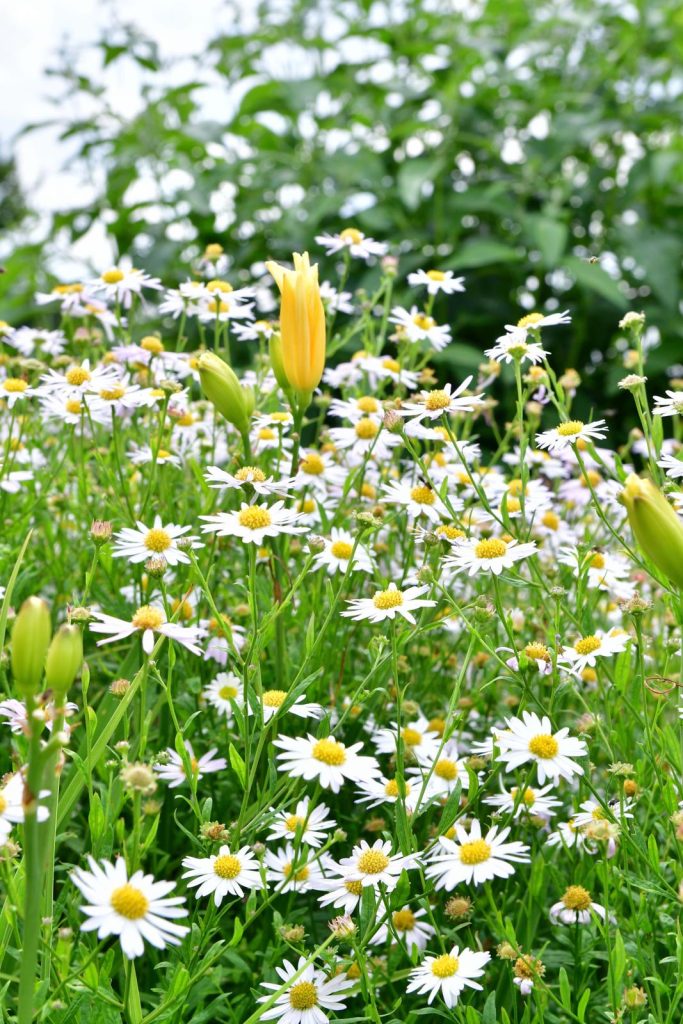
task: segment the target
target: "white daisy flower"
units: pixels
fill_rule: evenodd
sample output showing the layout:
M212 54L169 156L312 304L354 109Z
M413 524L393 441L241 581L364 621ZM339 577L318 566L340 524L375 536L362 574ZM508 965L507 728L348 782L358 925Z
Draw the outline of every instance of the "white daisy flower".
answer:
M402 799L399 790L399 784L396 778L388 778L383 776L378 779L366 779L360 783L357 797L358 803L365 803L372 808L385 803L393 804L403 799L406 811L411 816L417 808L417 803L419 796L419 787L406 780L402 783L405 791Z
M328 281L323 281L320 285L320 296L327 310L335 313L354 314L354 306L352 300L353 296L351 292L343 291L339 291Z
M228 846L222 845L217 853L204 858L185 857L181 864L187 869L181 877L188 879L188 887L198 887L195 895L197 899L213 893L215 905L219 907L225 896L243 897L246 890L256 890L265 888L265 884L261 877L259 864L250 846L244 846L233 854Z
M655 405L652 411L653 415L666 416L683 415L683 390L673 391L667 389L665 393L667 397L655 396Z
M355 985L354 981L347 978L343 972L329 977L311 963L306 966L306 958L301 956L296 967L286 959L283 967L274 968L281 980L277 983L261 982L262 987L268 990L267 994L259 998L257 1002L265 1002L285 984L289 983L287 988L269 1009L261 1012L260 1020L278 1020L283 1024L325 1024L330 1019L324 1010L336 1012L345 1009L344 994Z
M449 382L441 389L436 389L429 391L423 391L410 401L403 401L400 411L401 415L410 417L420 421L425 419L434 420L438 419L445 414L470 412L483 405L483 395L469 395L461 397L470 384L473 378L469 375L455 390Z
M264 723L268 722L273 717L279 713L289 696L286 690L272 689L263 692L260 699ZM301 718L321 719L325 713L324 709L320 704L306 701L304 694L300 694L287 708L286 712ZM248 715L253 715L255 712L249 703L247 710Z
M167 759L165 763L156 763L153 768L161 779L169 783L169 788L176 788L187 781L187 776L183 760L173 748L167 748L165 752ZM196 757L191 742L186 740L185 746L190 764L194 777L198 780L206 774L224 770L227 766L226 758L216 758L217 748L212 748L200 757Z
M233 672L221 672L215 678L202 692L205 700L222 715L229 719L233 716L235 704L239 705L243 704L243 683Z
M540 718L537 714L525 711L522 718L506 719L507 729L497 735L497 741L500 752L497 759L506 765L506 770L512 771L529 762L536 762L539 782L542 786L548 778L555 783L561 778L571 779L575 774L582 775L584 771L583 767L576 763L576 759L587 756L587 746L583 741L569 736L567 727L553 733L549 717Z
M356 422L366 416L373 418L380 423L384 415L384 407L379 399L370 395L362 395L357 397L345 399L332 399L329 406L329 415L336 418L347 419Z
M232 332L237 339L241 341L256 341L260 339L269 340L278 328L276 322L265 320L257 320L251 323L241 323L237 322L231 325Z
M350 608L341 612L342 616L351 618L358 621L367 619L375 624L389 618L393 620L398 613L410 623L415 625L416 621L412 613L416 609L426 607L432 607L436 605L435 601L422 599L422 595L428 591L429 587L425 585L412 587L400 591L392 581L386 590L376 591L372 598L354 599L347 601Z
M539 342L527 342L527 332L523 329L513 329L511 332L496 339L496 344L485 351L485 355L491 360L510 364L517 360L521 363L527 361L535 365L542 362L548 354Z
M385 885L388 891L392 891L396 886L403 870L408 870L416 867L414 855L392 854L392 843L378 838L371 847L364 839L354 847L350 856L339 859L338 868L346 881L359 882L362 887L372 886L376 891L381 883Z
M562 846L570 849L575 847L580 851L585 845L586 841L583 833L573 819L568 820L570 821L558 823L556 830L550 833L546 841L546 845L551 846Z
M396 942L397 935L399 944L404 945L410 955L415 950L422 951L435 933L434 927L423 920L427 912L425 908L414 910L409 906L405 906L391 913L391 926L387 923L381 925L373 935L370 941L372 945L381 945L388 941Z
M383 500L386 504L403 506L412 521L422 515L436 523L450 515L450 511L433 488L427 484L419 483L414 486L408 481L393 481L383 485ZM451 504L456 512L463 507L463 502L456 498Z
M61 355L67 343L66 337L62 331L58 330L51 331L23 326L19 328L10 336L5 338L6 343L15 348L26 357L31 357L38 348L38 358L48 355L54 357Z
M421 763L429 762L437 757L441 742L439 733L433 729L430 722L421 714L417 719L411 721L400 729L397 722L392 722L388 728L378 728L373 737L377 752L381 754L396 755L399 735L406 751Z
M4 843L15 824L24 822L24 778L21 772L16 772L8 778L0 789L0 843ZM47 807L39 805L37 812L37 820L41 822L46 820L50 815ZM49 791L40 791L40 798L49 797Z
M397 306L392 309L389 321L397 326L399 337L413 344L426 340L437 352L443 349L451 342L451 328L447 325L438 325L433 317L419 310L417 306L412 306L409 311L402 307Z
M155 641L154 633L160 634L179 643L194 654L202 654L201 650L197 645L197 641L204 633L199 627L188 627L169 622L163 609L150 605L143 605L135 612L130 621L95 611L90 614L99 621L90 623L90 630L96 633L111 634L104 639L97 642L97 646L127 638L137 631L142 632L142 646L145 653L151 654Z
M434 799L445 800L459 783L463 791L469 789L469 777L465 760L459 757L456 740L450 739L444 745L437 744L437 749L427 757L421 756L420 747L414 748L418 762L418 766L408 767L408 774L413 777L413 783L423 785L424 779L428 779L425 791L425 799Z
M414 390L418 384L419 376L417 372L404 369L396 359L388 356L363 356L354 366L367 374L369 383L373 388L383 381L390 380L395 384L404 387L408 390Z
M98 939L104 939L111 935L118 936L123 954L130 960L143 954L145 940L157 949L163 949L168 945L178 945L189 931L188 927L174 923L171 919L187 916L188 912L182 905L185 901L184 897L168 897L175 886L174 882L156 882L151 874L145 875L140 869L128 878L125 860L121 857L113 864L105 859L99 862L88 856L89 871L77 867L70 877L86 898L87 904L79 909L89 918L80 926L83 931L97 930Z
M328 886L328 881L325 873L334 870L334 862L329 854L310 856L311 851L300 848L296 849L292 843L287 843L284 847L274 850L266 848L264 859L267 880L274 883L280 893L295 892L304 893L312 891L324 891Z
M181 563L189 563L190 559L186 552L178 547L178 539L190 530L190 526L183 527L172 523L163 526L161 516L157 515L151 528L140 521L136 521L137 529L123 528L114 535L113 557L124 557L133 564L144 562L151 556L162 556L171 567ZM184 537L184 544L195 548L203 545L198 544L198 537Z
M585 424L579 420L561 422L556 428L537 434L535 438L537 446L542 449L547 449L553 452L560 452L580 442L590 442L604 439L607 432L604 419Z
M103 292L107 299L118 302L125 310L131 306L133 295L140 295L143 289L162 290L162 285L160 279L151 277L143 271L133 268L112 267L100 275L101 276L87 283L96 292Z
M329 538L323 538L325 546L324 550L316 554L310 571L314 571L324 568L329 575L345 574L351 565L351 571L373 572L373 563L366 549L360 544L355 545L356 538L347 531L333 527Z
M388 459L392 448L396 447L402 443L400 436L391 433L383 429L381 423L375 418L364 416L351 427L339 427L331 428L329 432L330 438L336 448L349 450L351 455L358 461L362 461L370 453L380 462Z
M587 667L596 667L598 657L611 657L625 650L629 644L631 639L629 634L620 629L614 628L606 633L601 630L596 630L597 633L579 638L572 646L564 646L561 655L558 659L558 664L564 666L569 665L574 671L579 673Z
M327 494L331 486L342 488L347 479L348 473L345 468L336 464L331 453L325 452L319 452L312 449L301 450L299 463L293 485L297 488L311 488L317 493Z
M441 995L447 1007L452 1008L457 1005L461 993L466 986L480 991L483 987L475 980L484 974L483 968L490 959L490 953L474 951L466 947L461 950L457 945L452 947L449 953L436 956L428 955L419 966L410 972L407 991L422 994L428 994L427 1003L431 1004L438 993Z
M293 814L271 808L272 813L276 815L275 819L271 824L267 842L283 839L293 842L299 836L299 842L313 848L317 848L327 839L328 835L337 825L336 820L327 817L329 809L324 803L312 808L307 797L298 802Z
M8 493L16 494L20 491L23 483L33 480L33 472L25 470L16 470L8 472L0 481L0 488Z
M501 788L501 793L485 799L485 803L495 808L498 813L517 818L530 816L547 819L556 813L555 808L561 806L561 801L552 796L553 783L542 788L535 789L527 785L522 793L519 787L513 787L508 791Z
M441 271L433 269L427 270L420 269L415 272L409 273L407 278L408 284L414 287L421 286L426 286L429 295L435 295L441 292L448 295L458 292L464 292L464 277L454 277L453 271Z
M56 391L61 392L71 397L76 393L96 392L115 386L118 380L118 373L117 368L109 366L105 367L97 366L91 368L90 360L86 358L81 364L75 364L63 373L50 369L48 373L41 376L42 383L35 392L41 395L49 395Z
M327 255L332 255L342 251L347 251L353 257L367 260L371 257L380 257L386 254L388 247L385 243L378 242L367 236L359 230L353 227L348 227L333 235L325 233L315 237L315 242L324 247Z
M573 823L580 828L584 828L596 821L604 821L609 820L607 813L604 809L603 805L594 800L586 800L580 804L580 811L573 816ZM621 807L620 802L616 801L609 805L611 811L614 816L623 819L632 819L633 815L629 809L631 805L628 801Z
M31 397L39 393L35 389L31 388L26 380L16 377L5 377L0 383L0 399L5 399L8 408L12 409L17 402L26 398Z
M326 879L327 892L317 898L321 906L331 906L342 911L345 915L350 915L356 908L362 896L363 888L361 881L347 880L340 870L337 866L335 872Z
M536 544L532 542L521 544L515 540L505 541L500 538L491 537L483 540L458 538L452 546L452 553L444 559L444 568L457 572L466 570L470 577L480 572L490 572L496 575L513 568L516 562L535 555L537 551Z
M668 477L675 480L683 478L683 459L673 454L663 454L661 459L656 464L664 469Z
M168 464L178 467L182 467L182 461L176 454L169 450L163 448L159 448L155 451L148 445L138 445L131 442L127 453L129 460L135 465L143 465L155 463L160 466Z
M510 832L510 827L499 831L498 826L492 826L483 838L479 821L473 819L469 833L459 824L455 824L455 839L439 836L439 847L424 858L426 876L434 880L436 889L452 890L463 883L480 885L497 877L508 878L515 872L513 864L530 862L529 847L519 841L505 842Z
M236 470L234 474L229 473L216 466L209 466L204 475L209 486L223 490L229 490L238 489L247 490L251 487L255 493L264 496L275 494L282 496L286 495L294 485L295 478L286 477L278 479L272 476L267 476L261 468L250 466L244 466Z
M269 507L266 503L250 505L242 501L240 511L224 512L213 515L200 517L207 524L202 526L202 532L215 532L219 536L236 536L246 543L253 543L261 547L266 537L275 537L281 534L296 534L305 532L306 527L301 525L302 517L299 513L285 508L284 501L280 500Z
M550 917L552 922L568 925L577 924L587 924L591 922L593 914L605 920L606 912L604 907L592 901L590 892L581 886L573 885L567 888L561 900L554 904L550 910Z
M82 309L82 303L89 301L85 291L85 285L81 283L74 283L70 284L55 285L50 293L37 292L34 297L37 305L45 305L59 301L61 313L69 314L75 309Z
M345 781L359 782L365 778L380 775L378 763L374 757L358 754L362 747L362 742L348 746L330 736L318 740L309 733L306 737L296 737L280 736L273 741L273 745L283 751L277 755L278 770L286 772L292 777L301 777L308 781L317 779L322 788L338 792Z
M539 642L530 642L518 653L507 647L502 647L496 648L496 652L503 652L510 653L512 656L506 660L506 665L516 672L520 671L520 656L523 654L526 660L535 664L538 671L541 675L551 675L553 670L552 655L549 649L543 644Z

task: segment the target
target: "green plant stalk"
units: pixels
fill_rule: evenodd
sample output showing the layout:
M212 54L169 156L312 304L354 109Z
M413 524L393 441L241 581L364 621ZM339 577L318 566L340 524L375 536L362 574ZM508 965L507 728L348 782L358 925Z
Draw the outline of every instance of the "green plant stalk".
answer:
M42 917L46 924L46 928L50 930L53 911L55 855L57 824L57 814L61 774L58 763L61 752L58 739L64 726L64 708L66 700L66 694L58 694L55 699L56 714L53 723L52 735L57 742L55 748L45 760L44 774L50 793L47 803L49 816L43 827L43 865L45 876L42 904ZM41 978L46 981L50 979L52 946L48 934L42 963Z

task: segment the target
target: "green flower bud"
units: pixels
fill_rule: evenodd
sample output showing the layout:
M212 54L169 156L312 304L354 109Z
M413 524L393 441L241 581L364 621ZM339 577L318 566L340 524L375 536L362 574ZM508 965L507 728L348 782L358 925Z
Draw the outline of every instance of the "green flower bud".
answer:
M650 481L632 474L627 478L625 487L618 498L626 508L630 525L636 540L642 550L669 580L679 588L683 588L683 524L661 491Z
M216 409L243 434L248 432L249 418L254 407L254 398L252 390L243 388L234 372L228 364L214 353L206 352L200 356L198 364L201 388Z
M285 373L282 352L282 340L279 332L273 332L269 341L269 351L271 366L275 377L279 386L288 398L291 396L291 387L288 379Z
M63 624L54 636L48 650L45 666L45 678L47 687L59 694L65 694L73 683L83 663L83 644L80 626Z
M42 689L42 680L46 657L52 631L49 606L42 598L32 596L23 603L16 618L12 632L11 653L12 670L17 689L21 695L36 694Z

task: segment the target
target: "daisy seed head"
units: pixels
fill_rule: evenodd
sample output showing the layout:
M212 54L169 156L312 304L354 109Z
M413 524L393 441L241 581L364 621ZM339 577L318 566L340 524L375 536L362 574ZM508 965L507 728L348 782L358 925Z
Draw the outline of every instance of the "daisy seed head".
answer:
M572 885L567 888L562 898L562 902L567 909L583 911L589 909L591 902L591 894L583 887L576 885Z

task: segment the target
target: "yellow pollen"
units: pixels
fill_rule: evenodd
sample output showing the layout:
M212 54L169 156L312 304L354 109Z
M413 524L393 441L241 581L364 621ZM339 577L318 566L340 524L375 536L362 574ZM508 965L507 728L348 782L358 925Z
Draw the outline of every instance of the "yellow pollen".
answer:
M535 792L529 787L527 787L522 797L522 802L528 806L532 806L536 800ZM510 794L515 801L519 792L519 787L513 787L510 792Z
M599 569L605 569L605 558L603 554L598 552L591 557L590 564L590 568Z
M544 526L554 531L555 531L559 528L561 521L559 516L555 513L551 511L548 511L543 514L541 521Z
M79 294L84 290L84 286L81 284L65 284L55 286L52 290L53 294L63 295L74 294Z
M358 870L365 874L379 874L385 870L390 864L390 858L386 856L383 852L376 850L367 850L361 854L358 860L357 865Z
M164 459L168 459L171 454L167 449L160 448L157 453L157 461Z
M330 548L330 553L336 558L342 560L348 560L351 556L353 549L353 545L345 541L338 540L333 542Z
M508 513L515 513L521 511L521 503L519 499L513 496L508 498L506 504L506 508Z
M445 758L441 758L437 762L434 768L434 775L447 781L452 781L456 779L458 775L458 768L457 763L452 760Z
M355 245L359 245L362 241L365 235L357 229L352 227L347 227L341 231L339 236L342 241Z
M432 269L426 272L426 276L428 276L432 281L439 282L446 280L446 275L444 272Z
M589 469L586 473L582 473L579 479L581 486L587 489L591 486L594 490L602 481L600 474L595 470Z
M112 268L109 270L104 272L101 276L102 281L107 284L117 284L124 278L124 274L119 268Z
M191 412L187 411L177 417L175 421L177 426L185 427L190 426L195 422L194 417Z
M325 464L321 456L316 453L309 453L302 461L300 465L300 470L306 474L315 476L324 474Z
M316 504L314 498L308 497L301 501L297 502L297 510L306 514L312 514L316 508Z
M391 358L387 358L382 361L383 368L395 373L400 373L401 368L399 362Z
M523 328L528 327L532 327L544 318L542 313L534 312L523 317L518 321L517 326Z
M293 864L291 863L286 864L282 872L287 879L293 877L296 882L306 881L309 877L310 872L308 866L305 865L295 872L293 870Z
M72 367L66 374L66 382L72 386L79 386L85 383L91 379L91 374L85 367Z
M403 602L403 595L401 590L392 590L378 591L373 597L373 603L375 607L381 610L385 610L401 606Z
M409 909L404 909L393 913L392 919L395 930L403 932L410 931L415 927L416 919L414 913Z
M447 394L444 390L434 390L429 393L424 402L425 408L430 411L435 411L447 408L450 404L451 400L451 396Z
M522 480L518 478L515 478L510 481L507 488L509 495L517 496L524 491L524 486Z
M264 707L278 708L281 707L287 696L287 692L282 690L271 690L263 692L262 700Z
M208 260L215 260L223 254L224 250L222 245L218 243L210 243L205 247L204 258Z
M345 880L344 885L348 892L354 895L358 896L362 895L362 891L363 887L361 881L355 881L351 880L346 882Z
M538 643L528 643L524 649L525 654L530 658L550 662L551 658L550 653L545 645Z
M484 839L478 839L460 845L460 858L462 863L468 865L474 865L482 863L488 860L491 855L491 846Z
M435 959L431 964L431 970L433 975L439 978L447 978L455 975L459 967L459 959L448 954L443 954Z
M120 915L130 920L137 920L144 917L149 907L149 901L141 891L128 883L112 891L110 900L112 908Z
M394 798L398 798L399 794L399 787L396 779L391 779L386 784L384 788L387 796ZM411 787L409 783L404 783L405 791L405 796L408 796L411 790Z
M217 279L214 279L207 282L206 289L211 292L218 292L227 294L233 291L233 288L229 282Z
M219 855L215 860L213 866L214 873L219 877L223 879L234 879L240 874L241 868L241 864L238 858L232 855Z
M8 377L4 381L2 385L5 391L10 392L15 392L20 393L25 391L28 387L28 383L20 378L12 378Z
M7 808L8 804L7 799L0 793L0 814L4 813Z
M264 473L260 468L249 466L245 466L237 470L234 478L242 482L264 482L266 478Z
M152 551L159 553L164 551L172 546L172 540L169 534L163 529L155 528L148 531L144 541L145 547Z
M148 605L143 605L135 613L132 619L132 625L141 630L155 629L165 622L165 617L162 611Z
M324 738L316 742L312 749L312 756L317 760L325 764L332 766L340 766L344 764L346 760L346 753L344 745L331 738Z
M593 635L578 640L575 644L575 650L580 655L587 655L599 650L601 646L601 642L599 638Z
M591 902L591 894L584 888L580 886L574 885L567 888L562 898L562 902L567 909L574 910L585 910L589 909Z
M365 413L374 413L378 411L380 406L378 400L371 396L363 396L356 400L356 407L361 411Z
M361 489L361 496L369 499L374 500L376 497L377 492L375 486L367 482L363 482Z
M271 525L272 519L268 510L257 506L251 506L241 510L238 515L238 521L241 526L251 530L262 529Z
M286 423L290 421L292 417L290 413L283 411L278 411L270 414L271 420L277 423Z
M409 727L404 727L401 732L401 736L403 741L406 746L413 747L418 746L422 744L422 734L416 729Z
M551 759L555 757L559 750L559 744L551 734L540 734L530 739L528 749L532 754L541 759Z
M415 325L422 330L428 331L435 326L435 319L425 314L421 313L413 316L412 320Z
M428 726L428 731L434 732L441 736L442 736L445 730L446 723L444 719L440 717L435 717L429 721Z
M592 816L593 820L600 821L606 820L606 816L602 808L598 807L592 811Z
M154 354L159 354L165 351L164 346L158 337L154 335L149 335L142 338L139 344L142 349Z
M584 423L581 421L575 420L577 421L568 421L560 424L557 428L558 436L569 437L579 434L584 427Z
M362 440L369 440L374 438L379 432L379 427L375 422L365 416L355 424L355 432L357 437Z
M474 552L476 558L484 560L489 560L504 556L507 550L507 544L502 540L495 538L491 538L479 542L476 546Z
M234 699L238 696L238 690L233 686L227 685L223 685L218 692L219 697L225 700L229 700Z
M303 826L305 820L303 817L296 815L291 815L286 818L284 823L287 830L294 834L299 826Z
M290 1006L296 1010L308 1010L318 1005L316 987L312 982L304 981L298 983L292 987L289 993Z
M432 506L435 502L436 496L433 490L427 486L417 486L411 489L410 496L412 501L418 504Z
M464 531L463 531L451 525L443 524L438 526L435 532L438 536L442 536L450 540L454 540L465 536Z
M121 386L116 386L110 389L104 389L100 390L99 395L104 401L114 401L118 400L124 396L126 392L125 388Z
M270 440L276 440L277 436L276 432L270 428L264 427L259 430L258 435L258 439L263 441Z
M67 413L77 415L81 413L82 409L82 402L78 399L73 398L66 401L65 405L65 409Z

